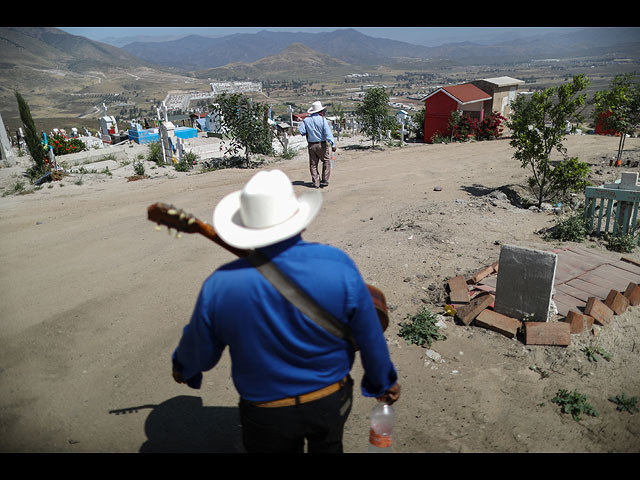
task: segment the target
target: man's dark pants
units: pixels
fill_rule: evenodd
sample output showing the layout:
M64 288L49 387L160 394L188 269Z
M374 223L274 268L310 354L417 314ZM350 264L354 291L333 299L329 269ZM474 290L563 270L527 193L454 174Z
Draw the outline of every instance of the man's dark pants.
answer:
M271 408L258 407L241 399L239 407L243 433L243 442L247 453L303 453L305 440L307 440L309 453L343 453L343 436L344 426L351 410L353 390L353 381L349 375L348 380L340 390L324 398L299 405Z

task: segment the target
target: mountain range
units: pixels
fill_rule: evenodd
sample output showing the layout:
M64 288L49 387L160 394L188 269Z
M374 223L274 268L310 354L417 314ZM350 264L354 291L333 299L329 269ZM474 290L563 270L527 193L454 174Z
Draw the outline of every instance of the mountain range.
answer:
M429 47L393 40L372 37L349 28L320 33L263 31L251 34L235 34L217 37L193 35L161 42L139 41L118 47L69 33L55 27L0 27L0 112L16 114L15 90L23 92L33 109L43 116L86 114L95 111L94 98L120 91L134 98L144 91L143 103L153 102L166 93L166 89L201 83L207 79L249 78L262 81L295 74L301 78L308 74L317 78L333 78L350 73L365 73L382 66L409 71L427 71L449 66L464 68L468 65L496 65L551 58L631 59L631 64L636 65L640 62L640 27L599 28L594 27L562 33L516 38L510 36L491 43L458 42Z
M570 32L508 40L487 45L468 42L450 43L434 47L421 46L399 41L370 37L351 28L319 33L262 31L250 34L235 34L218 37L192 35L164 42L133 42L119 48L80 36L72 35L54 27L0 27L0 63L5 67L16 65L27 65L37 68L55 68L72 71L87 71L112 67L126 68L144 66L160 69L167 68L190 72L232 65L235 70L246 64L245 70L264 68L278 55L280 64L288 53L299 58L304 55L317 63L321 59L327 66L348 64L357 66L390 65L408 61L432 61L436 59L447 59L458 62L484 61L494 63L529 60L539 58L557 58L611 55L637 59L640 54L640 27L592 27ZM302 46L308 49L302 53ZM254 63L262 60L262 65Z
M214 68L237 62L253 63L268 56L277 55L291 44L299 43L317 52L349 64L361 66L385 64L389 65L408 60L422 60L447 59L465 62L482 59L496 63L528 60L538 58L552 57L556 58L569 57L600 56L609 53L637 57L640 50L640 28L628 27L593 27L576 31L516 39L510 38L487 46L470 42L450 43L435 47L421 46L399 41L370 37L351 28L319 33L263 31L251 34L234 34L216 38L192 35L165 42L134 42L123 46L122 50L153 64L190 71Z

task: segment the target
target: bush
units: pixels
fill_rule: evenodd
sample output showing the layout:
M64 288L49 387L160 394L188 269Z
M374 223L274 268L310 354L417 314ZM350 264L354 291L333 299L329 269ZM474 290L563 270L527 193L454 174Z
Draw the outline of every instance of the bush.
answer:
M182 155L182 160L175 165L175 170L178 171L185 172L189 171L196 162L198 157L195 153L191 152L187 152Z
M491 140L497 138L502 134L503 128L503 124L506 120L506 118L497 112L493 112L490 116L485 117L482 121L477 124L475 132L475 136L477 140Z
M554 240L580 242L584 241L588 233L587 231L586 224L582 210L572 215L563 219L556 220L556 225L547 231L544 238Z
M607 235L606 238L607 246L606 244L606 249L620 253L631 253L637 245L638 240L637 240L636 236L631 233L625 234L619 233L616 235Z
M507 119L500 114L495 112L487 116L481 121L464 116L461 111L452 111L449 126L451 130L451 141L465 141L471 138L478 140L491 140L499 137L503 130L503 123Z
M154 162L158 165L163 165L164 163L161 144L158 142L152 142L148 144L147 160Z

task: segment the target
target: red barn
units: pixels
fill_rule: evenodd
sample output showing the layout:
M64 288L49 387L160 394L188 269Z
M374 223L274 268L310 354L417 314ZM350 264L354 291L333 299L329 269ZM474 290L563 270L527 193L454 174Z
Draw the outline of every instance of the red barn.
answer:
M484 120L485 107L490 109L490 103L493 97L471 83L457 85L442 87L427 95L423 100L425 103L425 114L424 137L425 142L431 143L434 135L438 134L442 135L446 135L450 134L450 129L448 125L452 112L458 110L462 111L465 116L479 120Z

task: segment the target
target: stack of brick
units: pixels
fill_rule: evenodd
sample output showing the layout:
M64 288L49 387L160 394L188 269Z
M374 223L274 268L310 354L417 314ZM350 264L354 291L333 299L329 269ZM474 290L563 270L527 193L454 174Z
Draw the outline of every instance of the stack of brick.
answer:
M614 319L615 315L621 315L630 307L640 305L640 286L631 281L624 292L612 289L605 300L590 296L583 312L572 310L560 321L522 321L494 311L495 292L481 287L476 289L476 284L486 277L499 271L497 262L480 270L470 277L457 276L448 280L450 304L455 311L455 318L467 326L471 324L492 330L511 338L516 337L520 331L524 333L524 342L528 345L545 345L568 346L571 342L571 335L591 331L594 324L608 326Z

